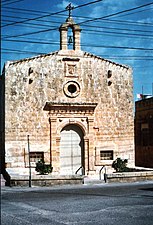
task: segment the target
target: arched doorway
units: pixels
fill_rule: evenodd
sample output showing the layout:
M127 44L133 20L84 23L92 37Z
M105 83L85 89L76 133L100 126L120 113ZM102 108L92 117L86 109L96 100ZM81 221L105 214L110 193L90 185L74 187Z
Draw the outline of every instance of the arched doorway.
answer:
M84 136L83 132L79 126L72 124L65 126L62 130L60 136L61 136L60 143L60 174L65 175L74 175L77 170L80 166L83 166L84 168Z

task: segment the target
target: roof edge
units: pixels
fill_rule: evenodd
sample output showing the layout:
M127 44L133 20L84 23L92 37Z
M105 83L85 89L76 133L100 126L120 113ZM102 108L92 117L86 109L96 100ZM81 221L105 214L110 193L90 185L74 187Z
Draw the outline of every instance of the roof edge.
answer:
M61 52L61 50L57 50L59 51L55 51L50 53L42 54L28 58L21 59L19 60L11 61L7 61L4 66L6 68L10 66L11 65L12 65L19 63L23 63L21 62L32 60L37 59L41 57L42 58L48 56L59 55L64 56L64 54L60 54ZM84 53L79 56L81 57L85 56L89 57L93 57L100 60L113 64L117 66L119 66L127 69L131 69L132 71L132 67L131 67L127 65L122 64L112 61L108 59L106 59L100 56L98 56L89 52L84 51L80 50L79 52L80 52ZM74 54L75 58L77 55L77 51L75 56ZM70 56L73 57L73 55ZM69 51L68 49L67 51ZM66 53L65 55L67 55Z
M42 57L44 57L52 55L57 55L59 51L57 51L53 52L44 54L39 54L39 55L28 58L24 58L19 60L10 61L6 61L9 62L9 65L13 65L17 63L21 63L22 62L31 60L36 59Z
M133 68L127 65L122 64L112 61L108 59L106 59L100 56L98 56L89 52L84 51L84 55L85 55L89 56L94 57L101 60L114 64L117 66L123 67L127 69L131 69Z

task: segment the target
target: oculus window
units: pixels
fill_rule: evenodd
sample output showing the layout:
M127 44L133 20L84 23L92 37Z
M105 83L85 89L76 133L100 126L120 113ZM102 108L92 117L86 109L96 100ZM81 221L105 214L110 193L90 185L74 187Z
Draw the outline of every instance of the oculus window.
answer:
M64 85L63 90L65 95L68 97L74 98L78 96L80 92L80 85L75 81L69 81L65 84Z

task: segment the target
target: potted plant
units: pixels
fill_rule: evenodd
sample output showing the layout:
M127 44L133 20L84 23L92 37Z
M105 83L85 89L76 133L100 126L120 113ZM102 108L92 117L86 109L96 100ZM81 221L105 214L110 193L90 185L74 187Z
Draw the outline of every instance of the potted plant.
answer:
M40 160L36 163L36 168L34 169L38 172L40 173L38 174L45 175L51 173L53 169L52 165L48 164L46 164L41 160Z
M126 159L122 160L121 158L117 158L114 162L113 160L112 166L116 171L117 172L127 172L128 171L128 167L127 166L128 160Z

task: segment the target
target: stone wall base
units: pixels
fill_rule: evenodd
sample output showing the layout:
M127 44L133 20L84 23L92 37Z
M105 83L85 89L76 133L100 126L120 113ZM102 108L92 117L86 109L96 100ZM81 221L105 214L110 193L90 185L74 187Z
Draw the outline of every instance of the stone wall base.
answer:
M131 172L115 173L107 174L107 183L118 182L135 182L140 181L153 180L153 169L152 171L138 172Z
M60 176L42 175L34 175L36 176L32 176L31 182L31 186L52 186L57 185L74 184L82 184L83 182L83 176ZM29 186L29 177L27 176L19 176L13 177L13 175L10 179L10 186Z

